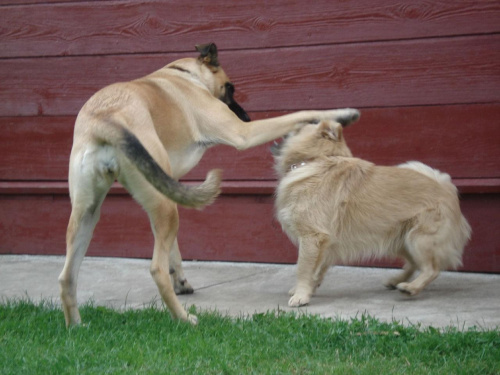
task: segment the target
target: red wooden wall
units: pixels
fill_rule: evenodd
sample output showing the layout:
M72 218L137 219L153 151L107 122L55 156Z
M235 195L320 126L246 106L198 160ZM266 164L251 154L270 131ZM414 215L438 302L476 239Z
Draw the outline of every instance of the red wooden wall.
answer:
M463 270L500 272L500 8L499 0L462 1L368 0L336 1L256 1L236 2L231 0L143 1L0 0L0 254L64 254L65 229L70 211L66 178L74 119L80 107L98 89L110 83L140 77L180 57L194 56L194 44L215 41L220 49L220 61L237 86L237 98L255 120L296 110L354 107L362 110L362 120L345 132L354 155L387 165L417 159L450 173L461 191L463 211L473 227L473 238L465 253ZM273 190L275 183L268 145L242 152L223 147L210 150L197 168L184 178L187 182L201 180L208 168L224 168L223 194L215 204L202 212L181 209L180 247L185 259L273 262L296 262L296 251L273 218ZM152 250L152 237L145 213L120 187L114 188L108 198L88 254L150 258Z

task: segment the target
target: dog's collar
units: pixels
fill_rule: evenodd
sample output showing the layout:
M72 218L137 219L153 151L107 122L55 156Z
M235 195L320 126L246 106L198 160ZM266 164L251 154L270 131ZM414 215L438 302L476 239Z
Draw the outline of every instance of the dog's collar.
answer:
M176 65L172 65L167 68L171 69L176 70L180 72L185 73L189 75L193 78L201 83L201 81L198 75L189 70L188 70Z
M315 158L308 158L310 159L303 160L296 163L292 164L287 168L287 172L290 172L305 166L312 162L313 162L317 159Z
M176 65L172 65L168 67L171 69L174 69L185 73L192 74L192 72L179 66Z
M306 161L302 161L302 162L292 164L291 166L290 164L289 171L292 171L304 166L308 164L307 163Z

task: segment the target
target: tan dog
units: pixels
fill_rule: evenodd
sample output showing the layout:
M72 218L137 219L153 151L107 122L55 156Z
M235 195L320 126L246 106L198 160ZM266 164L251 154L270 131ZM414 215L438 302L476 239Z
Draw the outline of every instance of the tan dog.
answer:
M97 92L82 108L76 120L69 170L69 184L72 210L67 231L67 255L65 265L59 277L62 303L67 325L79 324L81 320L77 305L76 293L78 273L100 214L100 207L112 183L117 179L145 209L150 219L155 239L154 251L150 270L162 297L174 318L196 323L196 316L188 315L174 293L189 293L193 290L184 278L177 241L178 221L177 203L190 207L200 208L212 202L218 194L221 175L219 171L211 171L202 185L189 189L176 181L196 165L206 150L214 145L223 144L243 150L275 139L306 123L329 119L347 124L359 118L359 112L351 109L323 111L304 111L275 118L250 122L247 114L233 99L234 87L218 63L217 50L214 44L197 46L200 57L177 60L147 76L130 82L113 84ZM170 273L174 281L175 289L172 283Z
M291 291L290 306L301 306L309 303L311 296L322 281L329 266L339 261L346 262L380 256L397 256L405 259L404 272L388 281L386 286L414 296L439 275L440 269L455 268L461 264L463 249L470 236L470 227L460 210L456 187L452 184L449 176L418 162L412 162L395 167L384 167L353 157L345 142L341 125L325 121L319 125L306 126L290 135L282 144L274 149L277 171L280 177L276 200L277 217L288 236L299 248L297 283ZM419 277L409 283L410 278L416 270L420 271Z

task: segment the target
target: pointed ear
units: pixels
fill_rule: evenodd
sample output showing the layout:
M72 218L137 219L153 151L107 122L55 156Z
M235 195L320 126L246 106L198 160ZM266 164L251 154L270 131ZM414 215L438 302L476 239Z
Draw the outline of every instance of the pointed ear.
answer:
M210 65L214 67L218 67L219 66L218 57L218 52L215 43L210 43L208 44L197 45L195 46L196 50L201 54L198 58L200 60L204 63Z
M322 137L328 139L332 141L340 141L342 138L342 125L338 123L332 122L323 121L318 125L319 127L318 131L320 132L321 136Z

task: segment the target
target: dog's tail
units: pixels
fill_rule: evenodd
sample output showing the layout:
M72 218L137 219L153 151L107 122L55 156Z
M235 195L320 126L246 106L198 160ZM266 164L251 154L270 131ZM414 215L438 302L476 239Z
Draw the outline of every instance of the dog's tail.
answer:
M179 182L166 173L154 159L136 136L126 128L113 121L107 122L114 130L106 134L104 141L108 141L113 144L127 157L146 179L150 183L160 192L173 201L183 206L191 208L201 209L212 203L221 192L220 187L222 176L222 170L216 169L209 171L204 182L202 184L194 186L187 186Z
M420 162L416 161L411 161L397 166L400 168L412 169L433 179L440 183L440 184L452 188L456 192L457 190L455 186L452 182L450 175L442 172L436 169L434 169Z

